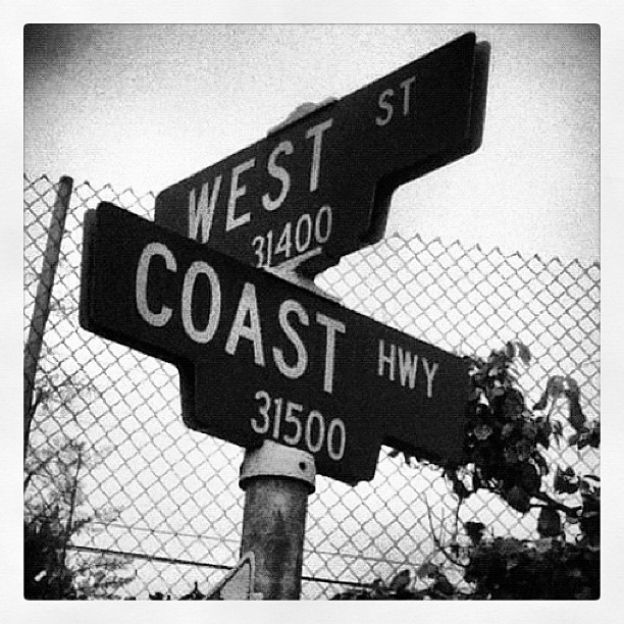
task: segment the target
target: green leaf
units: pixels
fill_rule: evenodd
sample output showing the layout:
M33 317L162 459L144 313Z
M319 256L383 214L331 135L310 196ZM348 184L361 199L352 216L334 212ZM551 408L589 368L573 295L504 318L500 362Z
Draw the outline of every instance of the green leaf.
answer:
M514 464L518 462L518 455L514 447L505 447L503 450L503 455L505 462L510 464Z
M538 432L538 428L535 422L525 422L522 426L522 435L530 440L534 440L537 436Z
M580 484L573 470L570 467L563 472L558 465L557 468L554 479L553 486L556 492L559 493L571 494L576 492L579 488Z
M494 541L500 554L506 557L512 556L521 553L524 549L523 543L518 539L512 537L508 538L498 538Z
M568 419L570 424L577 432L582 429L586 421L586 419L581 409L580 404L578 400L578 395L573 395L568 397L569 409L569 415Z
M532 494L538 492L541 486L541 479L535 467L529 463L523 463L520 468L521 486L527 493Z
M426 562L419 567L416 571L416 576L420 579L431 577L435 577L439 571L439 566L431 562Z
M541 444L544 448L548 449L550 445L550 436L553 430L553 428L550 422L545 420L537 424L538 433L537 431L536 442L537 443Z
M540 474L543 476L547 475L549 473L549 469L548 464L545 459L540 453L536 451L532 455L533 460L535 461L539 469Z
M556 398L565 392L564 377L559 375L555 375L548 380L547 385L547 391L550 397Z
M600 445L600 421L593 421L590 427L589 440L589 444L594 448L598 448Z
M540 512L539 518L538 519L537 530L541 537L554 537L560 535L561 531L561 519L559 513L555 510L549 507L543 507Z
M531 456L534 449L534 445L526 439L522 439L516 443L515 448L518 456L518 460L522 462L528 460Z
M534 404L532 409L535 410L543 410L547 407L548 399L548 392L546 389L542 394L538 402Z
M572 377L568 376L564 379L568 387L569 391L577 395L581 394L580 393L580 389L578 384Z
M519 356L522 361L525 365L529 365L531 358L531 354L529 348L521 342L518 342L519 352Z
M464 525L467 534L471 541L475 546L481 542L485 529L485 525L480 522L467 521Z
M505 499L511 507L522 513L528 512L530 508L530 495L521 487L516 485L509 489L504 496Z
M553 434L557 440L561 438L563 435L563 427L560 421L553 421L552 426L552 430Z
M396 575L393 579L390 584L390 591L400 591L406 589L409 584L411 580L411 573L408 569L404 569Z
M481 488L482 484L481 478L477 472L474 472L472 476L472 486L473 492L475 492Z
M506 343L505 352L508 358L514 358L516 354L516 349L514 344L511 340Z
M462 500L470 496L470 491L466 487L462 481L458 479L453 479L453 492Z
M440 573L437 578L435 584L434 582L433 590L438 592L444 595L452 595L455 591L454 587L445 575Z
M501 371L498 366L494 366L489 370L488 375L488 377L495 377L499 375Z

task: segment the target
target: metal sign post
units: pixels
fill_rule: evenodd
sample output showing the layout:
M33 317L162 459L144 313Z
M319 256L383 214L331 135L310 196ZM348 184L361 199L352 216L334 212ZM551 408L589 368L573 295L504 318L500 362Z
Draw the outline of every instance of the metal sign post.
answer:
M245 492L245 498L241 547L241 553L253 552L255 557L255 569L254 588L267 600L299 600L301 588L301 576L307 507L307 497L315 490L315 471L314 458L308 453L266 440L259 449L247 451L241 469L239 484Z

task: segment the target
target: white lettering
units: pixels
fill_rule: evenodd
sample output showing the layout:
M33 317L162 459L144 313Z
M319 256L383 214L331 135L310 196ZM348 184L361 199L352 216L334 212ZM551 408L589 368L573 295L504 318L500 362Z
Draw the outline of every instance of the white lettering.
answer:
M404 388L408 380L410 389L414 389L415 385L416 376L418 359L418 355L414 354L413 360L410 351L403 351L401 347L398 347L398 359L399 363L400 383Z
M165 265L168 271L176 272L177 268L176 260L171 252L164 244L155 242L147 245L144 249L140 257L137 269L136 278L136 286L135 290L137 311L146 322L155 327L163 327L170 320L172 313L172 309L162 304L159 313L154 313L149 309L147 301L147 282L150 262L154 255L159 255L165 259Z
M403 115L407 116L410 110L410 92L411 86L416 80L415 76L413 76L401 82L400 85L403 89Z
M346 428L344 422L339 418L335 418L330 422L327 434L327 448L329 457L338 462L344 455L346 443ZM334 445L335 440L334 431L338 431L339 435L338 442L338 448L337 451Z
M318 311L316 317L316 322L326 327L326 341L325 360L324 383L323 387L325 392L332 393L333 389L333 380L335 360L335 354L336 340L335 338L336 332L346 333L346 326L341 322L326 316Z
M379 342L378 372L378 376L384 376L384 363L387 363L389 366L389 378L392 382L394 380L394 376L395 352L396 348L394 344L390 344L390 355L385 355L384 350L384 341L382 338Z
M423 365L427 379L427 397L432 398L433 394L433 390L432 386L434 377L439 367L439 363L434 363L431 367L427 359L423 357L422 359Z
M219 194L222 176L218 175L214 182L211 194L208 202L209 186L209 182L202 184L199 201L196 205L196 191L194 187L189 193L188 216L188 236L192 239L199 240L199 230L201 225L201 242L205 243L209 240L210 232L212 225L216 202Z
M308 360L308 355L305 346L300 337L288 322L288 314L292 312L296 314L300 323L306 326L309 326L309 318L304 308L297 302L293 300L286 300L280 305L279 314L279 322L282 329L294 346L297 353L297 360L295 364L291 366L286 364L282 350L273 346L273 355L275 363L280 372L287 377L293 379L300 377L306 371Z
M321 413L316 410L311 410L306 421L305 436L306 445L312 453L317 453L322 448L325 435L325 422ZM313 442L313 426L315 419L318 426L317 442Z
M269 174L273 177L281 181L282 185L281 191L276 199L272 200L267 192L262 196L262 205L268 211L272 211L278 208L284 201L290 189L290 176L287 170L283 167L276 164L277 156L282 152L290 156L294 150L293 143L289 141L285 141L280 143L272 152L269 157L267 168Z
M386 114L385 118L377 116L375 120L378 126L383 126L387 124L391 119L393 115L393 105L386 100L394 95L393 89L387 89L381 93L378 99L378 106L386 110Z
M187 334L191 339L200 344L206 344L211 340L215 333L219 322L221 306L221 292L218 277L213 268L204 261L195 261L189 268L184 277L181 301L181 313L183 326ZM192 305L195 283L199 275L207 275L210 285L210 309L208 321L205 329L201 331L194 326L192 316Z
M322 144L322 138L323 132L331 127L333 123L333 118L330 118L325 121L318 124L308 129L306 133L306 138L314 138L309 190L312 192L318 188L318 184L320 172L320 164Z
M252 158L235 167L232 169L230 193L227 210L226 231L230 231L249 222L251 217L249 211L238 216L235 216L236 204L237 200L246 194L247 190L246 185L238 186L238 178L242 173L255 166L255 158Z
M255 287L252 283L246 282L243 289L234 321L224 349L231 355L235 355L240 337L242 337L252 341L254 348L254 360L257 365L265 366L259 315ZM250 324L245 326L245 320L249 314Z

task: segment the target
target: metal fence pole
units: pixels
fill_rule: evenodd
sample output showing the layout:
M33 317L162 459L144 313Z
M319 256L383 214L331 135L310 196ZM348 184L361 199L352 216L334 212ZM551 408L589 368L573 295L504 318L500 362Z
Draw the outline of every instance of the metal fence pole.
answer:
M49 226L46 247L31 320L28 338L25 346L24 361L24 457L27 451L31 423L36 407L33 403L34 383L43 340L44 332L49 313L52 289L60 252L60 248L65 226L66 215L73 186L73 178L63 175L58 181L56 198Z
M241 548L241 557L252 551L255 559L254 591L261 594L264 600L298 600L301 592L301 577L307 508L307 498L315 489L315 468L313 456L306 452L284 446L271 441L266 441L259 449L246 452L241 471L239 483L245 494Z

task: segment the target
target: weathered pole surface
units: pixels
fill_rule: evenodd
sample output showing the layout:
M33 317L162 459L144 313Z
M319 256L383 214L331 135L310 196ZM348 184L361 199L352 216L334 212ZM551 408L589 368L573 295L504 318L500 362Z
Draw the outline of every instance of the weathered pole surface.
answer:
M36 407L33 403L34 383L44 335L45 327L49 314L52 289L60 252L60 248L65 227L66 216L73 185L73 178L63 175L58 182L55 201L50 221L46 246L30 324L29 333L24 353L24 456L26 455L32 418Z
M247 451L241 470L239 485L245 492L245 497L241 549L241 557L250 552L254 553L255 563L254 591L261 593L264 600L299 600L301 588L301 577L307 508L307 498L314 490L315 471L314 460L311 454L266 440L260 449Z

